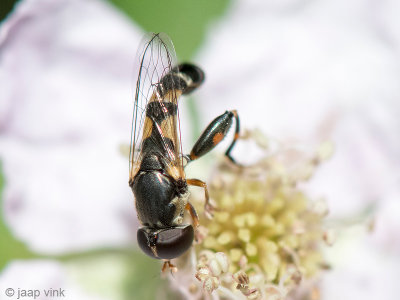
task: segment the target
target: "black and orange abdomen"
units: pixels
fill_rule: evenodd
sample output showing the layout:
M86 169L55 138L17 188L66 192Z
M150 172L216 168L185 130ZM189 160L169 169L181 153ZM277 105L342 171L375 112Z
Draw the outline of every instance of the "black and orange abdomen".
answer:
M178 110L178 98L182 95L190 92L203 82L204 78L204 74L198 67L188 64L183 64L176 67L163 77L155 87L152 95L146 107L146 117L143 129L143 140L141 152L143 158L151 153L157 152L162 157L164 162L167 162L168 166L164 166L166 169L171 168L179 168L181 159L180 138L178 134L178 120L177 116ZM175 170L171 173L177 173L176 175L170 174L173 176L183 177L183 171Z

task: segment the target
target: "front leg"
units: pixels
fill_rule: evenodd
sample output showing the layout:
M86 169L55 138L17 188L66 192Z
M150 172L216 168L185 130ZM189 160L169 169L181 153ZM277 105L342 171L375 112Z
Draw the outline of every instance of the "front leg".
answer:
M169 261L171 260L164 260L164 261L161 271L162 274L165 274L165 272L168 268L169 269L171 274L176 273L178 270L178 268Z

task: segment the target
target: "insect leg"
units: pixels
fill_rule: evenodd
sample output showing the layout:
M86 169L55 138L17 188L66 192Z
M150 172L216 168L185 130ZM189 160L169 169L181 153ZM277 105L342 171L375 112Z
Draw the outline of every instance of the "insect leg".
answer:
M207 185L206 183L198 179L187 179L187 184L190 185L194 186L201 187L204 189L205 195L205 203L204 207L206 216L210 217L211 218L212 217L212 213L215 208L210 202L208 190Z
M193 147L192 151L188 157L190 161L195 160L204 155L213 149L223 140L231 126L234 118L236 124L234 137L232 142L226 151L225 154L231 161L235 163L235 161L232 157L230 153L239 137L240 125L239 119L236 109L231 111L227 111L223 114L214 119L208 126L201 135Z
M192 204L189 202L188 202L185 207L186 210L188 210L192 219L193 225L195 232L195 241L199 243L199 242L203 240L205 236L204 235L199 228L199 219L196 211Z
M230 145L226 151L225 154L233 163L236 163L234 159L232 157L230 153L239 137L240 128L240 124L239 117L236 110L232 110L231 112L233 113L235 120L236 124L235 129L235 133L232 141Z
M165 274L164 272L168 269L170 270L171 274L176 273L178 271L177 267L170 262L170 260L164 260L164 261L161 271L164 275Z
M194 228L197 228L199 225L199 221L197 213L192 204L188 202L185 207L185 209L189 211L191 217L193 222Z

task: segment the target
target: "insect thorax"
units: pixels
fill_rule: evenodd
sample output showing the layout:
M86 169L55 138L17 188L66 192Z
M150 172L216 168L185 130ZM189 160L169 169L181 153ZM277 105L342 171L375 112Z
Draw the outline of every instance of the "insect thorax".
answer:
M168 227L182 223L183 219L184 210L188 200L189 195L186 183L184 180L180 181L175 180L170 176L160 171L140 171L135 177L131 187L135 196L135 202L138 215L138 218L143 225L155 228L163 228Z

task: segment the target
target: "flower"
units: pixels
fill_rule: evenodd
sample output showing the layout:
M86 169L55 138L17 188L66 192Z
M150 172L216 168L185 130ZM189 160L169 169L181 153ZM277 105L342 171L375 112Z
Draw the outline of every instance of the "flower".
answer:
M256 164L249 166L236 166L226 159L220 161L210 181L210 196L217 208L211 220L200 216L201 231L205 236L194 248L192 256L196 259L190 263L190 255L178 260L178 268L181 264L190 273L196 268L195 276L201 283L202 289L187 272L176 279L176 284L187 287L186 296L191 294L190 299L206 298L208 294L221 299L284 299L299 286L301 281L313 279L326 265L320 247L327 242L332 243L332 232L326 229L323 221L327 213L327 207L322 200L312 201L301 187L304 182L310 179L320 163L330 157L333 149L331 143L323 143L315 154L309 157L296 148L269 150ZM185 276L193 279L183 283L179 280ZM268 145L269 141L265 139L261 145ZM256 135L252 132L247 135L251 137ZM263 139L257 133L259 141ZM175 283L175 276L171 281ZM194 266L186 267L192 263Z
M328 217L333 224L350 224L339 230L336 243L327 253L326 258L332 265L332 270L324 276L321 292L321 299L371 299L382 297L392 298L399 293L399 286L393 282L399 267L399 256L394 254L394 248L399 252L397 238L400 234L399 218L400 210L397 204L399 196L400 141L398 135L400 107L398 99L400 70L398 61L400 34L398 23L399 5L396 1L384 1L376 3L361 1L238 1L234 2L228 15L213 28L199 56L200 63L207 72L207 81L205 87L199 91L201 102L199 108L205 124L219 113L227 109L237 109L242 124L249 128L260 128L267 136L289 143L300 143L308 148L313 147L325 140L332 140L336 149L334 157L321 167L305 188L312 199L323 195L327 200L330 213ZM253 156L239 145L232 155L254 161ZM376 221L375 230L365 235L372 215Z
M331 1L315 2L294 0L285 1L278 5L276 1L235 1L229 15L211 33L199 57L199 63L207 72L206 86L199 91L202 105L198 105L205 122L226 109L237 109L242 123L248 128L259 128L269 136L284 141L300 142L305 145L316 145L325 140L333 140L337 149L336 155L321 171L310 186L311 193L328 195L330 199L343 199L329 203L333 217L358 212L365 204L394 190L398 176L400 141L397 137L398 124L396 117L400 111L398 97L400 89L396 79L400 76L396 50L389 45L398 43L400 34L393 34L399 27L394 19L383 17L392 9L398 12L398 5L390 1L381 2L376 8L364 1ZM386 34L391 37L390 42L384 42Z
M336 146L336 155L318 170L304 189L309 196L326 195L332 217L350 218L371 203L375 204L376 231L366 238L357 224L349 230L355 234L341 232L327 259L334 264L334 269L323 278L321 294L324 299L389 298L400 293L395 280L399 267L399 226L398 185L400 142L398 138L399 50L398 1L387 0L374 3L367 1L306 1L296 0L259 2L250 0L233 2L227 18L212 28L200 54L200 64L208 74L206 83L199 93L198 106L204 120L210 120L226 109L237 108L244 127L259 127L270 136L285 142L300 142L310 148L326 139L332 139ZM126 185L127 163L115 146L126 140L129 134L131 103L131 82L130 65L141 34L103 1L71 1L27 0L1 25L0 38L1 55L0 70L0 153L7 182L4 207L6 220L14 234L39 253L64 253L109 245L119 247L131 241L131 233L135 230L133 205L126 201L132 197ZM244 275L235 277L240 285L239 293L254 291ZM225 256L218 254L212 265L225 271ZM178 289L187 292L197 287L182 285ZM219 282L207 280L207 286L212 289ZM239 146L233 155L243 153ZM21 267L17 273L24 273Z

